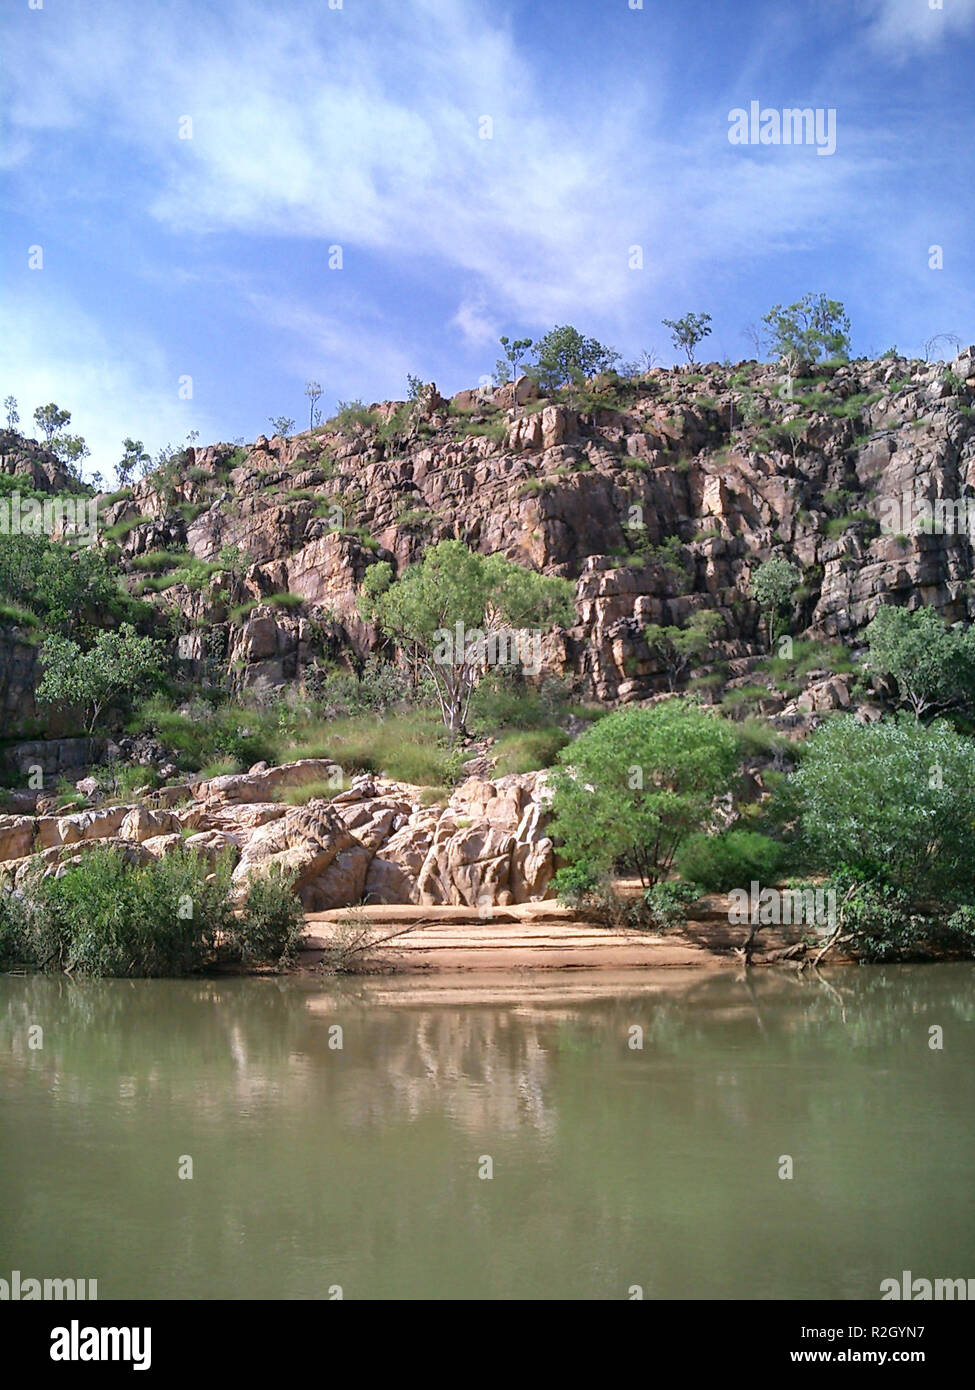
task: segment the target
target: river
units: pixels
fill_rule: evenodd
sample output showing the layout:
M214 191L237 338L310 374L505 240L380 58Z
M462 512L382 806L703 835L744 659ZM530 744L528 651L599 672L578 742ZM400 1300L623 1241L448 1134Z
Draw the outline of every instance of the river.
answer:
M834 969L820 976L780 971L659 971L325 979L293 977L159 981L78 981L60 977L0 977L0 1276L97 1279L99 1298L587 1299L664 1298L878 1298L881 1278L975 1276L975 964Z

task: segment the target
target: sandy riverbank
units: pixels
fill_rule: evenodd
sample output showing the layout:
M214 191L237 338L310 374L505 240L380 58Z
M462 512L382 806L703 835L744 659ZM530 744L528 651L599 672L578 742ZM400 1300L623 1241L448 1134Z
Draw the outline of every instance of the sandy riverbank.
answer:
M630 930L613 931L580 919L577 913L552 901L492 909L489 917L470 907L377 906L312 913L306 919L306 944L301 966L314 969L330 943L338 939L351 916L383 937L395 935L366 959L365 964L385 964L398 971L551 970L575 968L598 969L626 968L721 969L741 964L734 950L744 940L744 928L729 926L723 898L709 900L707 911L681 928L662 935ZM762 937L763 950L791 944L798 936L770 929Z

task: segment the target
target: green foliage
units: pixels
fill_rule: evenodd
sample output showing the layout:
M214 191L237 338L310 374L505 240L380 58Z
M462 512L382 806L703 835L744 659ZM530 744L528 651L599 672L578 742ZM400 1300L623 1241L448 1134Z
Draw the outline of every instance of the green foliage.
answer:
M44 435L46 442L50 445L56 435L70 423L71 417L71 412L60 408L53 402L46 405L37 407L34 412L33 417L35 423Z
M672 341L674 348L685 352L689 363L694 363L694 352L698 343L711 333L711 315L704 313L699 314L689 313L675 321L664 319L663 324L672 330Z
M364 614L377 623L382 631L405 648L433 683L444 724L454 733L463 728L474 689L480 681L486 661L485 640L490 634L571 623L573 586L567 581L537 574L496 554L486 557L469 550L460 540L443 541L427 550L421 563L410 567L402 577L377 594L389 571L381 569L360 600ZM457 639L457 624L461 624L461 640Z
M380 713L414 699L417 692L408 672L371 653L364 664L360 674L343 669L315 671L306 677L306 685L327 718L335 718Z
M551 391L568 382L579 382L611 368L619 357L618 353L595 340L581 334L571 325L555 327L534 345L534 362L527 372L536 379L542 390Z
M122 457L116 465L116 472L119 486L124 487L128 485L133 477L144 475L151 465L151 459L145 449L142 441L136 441L127 437L123 442L123 452Z
M478 685L471 702L470 723L472 731L478 734L492 734L502 730L543 730L564 722L569 712L569 691L563 682L552 678L544 680L540 685L530 684L518 669L503 668L490 670Z
M561 771L556 774L552 834L561 838L567 860L582 860L607 873L618 864L633 865L647 887L664 877L683 838L709 824L713 799L731 788L738 761L738 744L732 726L685 699L670 699L649 708L628 707L613 712L584 733L560 755Z
M898 703L908 706L918 720L936 711L970 707L975 696L975 629L949 625L928 605L912 611L900 607L882 606L864 633L870 648L865 666L878 676L896 681Z
M304 919L302 907L294 888L294 874L288 874L280 865L272 865L266 873L251 876L239 916L231 921L226 930L225 941L231 952L246 964L273 963L282 968L293 964L301 945L304 933Z
M351 401L339 401L336 414L329 423L337 429L344 432L360 432L376 425L378 421L376 412L367 408L361 400L356 399Z
M518 369L519 363L526 352L532 348L534 342L529 338L517 339L512 341L504 334L499 340L505 356L497 360L494 378L496 384L502 386L519 375Z
M415 785L439 787L449 786L458 778L459 764L442 723L434 709L418 708L401 712L330 719L298 729L292 738L279 740L274 745L273 758L290 761L301 758L328 758L340 765L345 773L370 772Z
M802 835L814 859L828 869L844 863L856 879L887 883L919 897L964 899L975 891L975 744L941 720L925 726L905 717L862 725L851 715L836 715L818 729L805 745L802 761L792 780L798 801Z
M121 541L135 529L152 519L144 515L140 515L135 517L122 520L107 528L103 533L105 539L111 541Z
M214 867L206 858L181 850L141 866L132 865L116 847L98 845L85 852L79 864L68 868L60 878L35 879L14 902L0 894L0 921L19 918L19 939L13 952L9 943L1 949L10 964L12 953L18 963L35 966L52 965L81 974L120 976L182 976L204 967L211 958L216 935L228 927L232 916L229 897L230 866L225 860Z
M248 557L244 555L239 545L233 544L222 547L218 555L218 563L220 568L234 576L238 577L242 575L248 564Z
M53 633L82 640L94 629L114 622L131 608L103 550L93 546L73 548L37 535L0 536L0 593L8 600L26 607L36 614L45 628Z
M581 859L573 863L562 867L556 873L553 882L559 902L566 906L574 908L580 907L599 884L601 877L599 871L586 861Z
M164 659L164 644L152 638L139 636L131 624L124 622L117 631L101 631L90 648L84 652L73 640L54 634L46 638L41 649L41 660L45 672L37 691L38 699L45 702L82 706L86 714L86 728L90 734L107 706L125 693L132 694L161 678Z
M231 864L225 856L214 862L183 847L142 865L132 863L124 852L111 845L96 845L58 878L33 875L17 893L0 884L0 968L19 966L61 968L82 975L126 977L168 977L189 975L213 964L218 949L246 963L292 964L303 936L303 914L290 877L274 865L266 875L251 880L239 912L235 914L231 894Z
M773 557L759 566L750 579L750 593L765 614L768 626L768 641L771 649L775 634L775 620L782 607L793 602L802 579L802 575L798 567L782 557Z
M84 459L90 456L90 450L82 437L62 434L58 434L50 442L49 447L54 454L76 481L80 481L81 475L81 464Z
M549 767L554 763L559 752L569 741L568 734L557 728L542 728L509 733L500 738L490 753L495 761L494 777L537 770Z
M885 883L859 881L846 870L831 878L828 885L836 894L840 907L842 940L845 947L861 958L877 962L942 958L947 955L975 956L975 906L964 904L953 911L948 907L926 904L922 906L904 889Z
M701 897L700 888L694 883L664 880L645 889L642 897L643 917L641 925L653 930L664 932L686 924L689 907Z
M692 614L684 628L654 624L647 625L644 635L651 652L655 652L663 664L668 677L669 689L674 690L682 676L690 666L701 663L705 658L722 623L720 615L713 610L701 609Z
M273 761L275 756L272 722L267 714L235 705L214 705L201 699L175 709L165 696L158 694L143 702L129 725L129 733L152 733L172 751L179 766L187 771L197 771L209 764L232 760L232 770L264 760Z
M682 845L676 857L676 865L682 877L710 891L724 892L736 888L748 888L754 880L765 886L775 882L784 865L788 851L783 844L761 833L739 829L732 829L719 834L690 836Z
M561 903L603 926L617 930L648 930L663 932L684 924L687 920L688 908L700 895L698 888L691 884L662 880L644 888L642 894L636 897L624 895L615 886L606 872L585 861L580 861L558 870L554 882L558 898Z
M823 642L805 639L789 640L792 655L773 655L762 660L757 667L759 671L769 674L780 690L785 682L797 680L801 682L813 671L821 670L831 674L849 673L857 670L843 642ZM785 639L781 639L779 645L781 649Z
M769 330L771 351L780 357L791 357L815 363L821 360L847 356L850 348L850 323L841 302L828 299L822 294L816 295L808 294L789 306L774 305L762 320Z

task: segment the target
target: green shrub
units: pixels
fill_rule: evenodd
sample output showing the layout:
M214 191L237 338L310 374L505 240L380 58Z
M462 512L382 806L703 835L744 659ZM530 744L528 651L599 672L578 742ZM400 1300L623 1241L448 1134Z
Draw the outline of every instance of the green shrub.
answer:
M63 932L48 903L40 892L40 870L36 869L16 891L4 877L0 877L0 971L17 967L41 967L60 960L63 943Z
M280 968L292 964L297 956L304 935L304 917L302 907L294 888L294 875L286 873L279 865L272 865L266 873L252 877L238 917L227 928L225 940L231 951L245 963L274 963Z
M138 516L120 521L105 529L103 533L104 539L111 541L119 541L125 538L135 528L150 521L151 517L140 515Z
M828 870L846 864L854 881L888 884L909 894L915 900L963 903L975 899L975 744L941 719L926 726L907 716L862 725L851 715L839 714L820 726L806 743L799 768L792 780L799 799L802 833L814 860Z
M765 885L775 882L788 854L785 846L763 834L737 829L732 829L716 835L697 834L691 837L681 846L676 857L678 871L685 880L700 885L708 891L724 892L739 887L748 888L753 880Z
M580 907L597 888L601 875L595 868L583 859L570 865L564 866L557 871L553 881L558 901L564 905L573 908Z
M665 880L643 891L643 915L641 925L654 930L665 931L686 924L689 906L701 897L700 887L690 882L677 882Z
M357 714L383 712L394 706L413 702L418 693L431 697L433 692L425 689L421 693L415 690L406 670L372 654L366 659L360 676L345 669L318 670L306 677L306 685L326 716L331 718L352 716Z
M144 702L128 727L129 733L153 733L171 750L178 765L186 771L196 771L210 764L233 762L232 772L261 760L273 761L275 756L270 717L266 712L252 710L236 705L214 705L201 700L176 708L165 696L159 695Z
M161 550L157 550L130 557L133 568L151 573L162 573L185 564L190 557L188 552L176 552Z
M183 850L142 866L133 866L115 846L98 846L89 850L59 878L34 879L16 905L6 897L2 917L8 924L3 952L9 957L12 937L26 965L40 966L54 964L81 974L109 976L181 976L200 969L211 960L216 936L232 922L229 861L220 860L215 869L205 857Z
M843 948L865 959L873 961L920 960L952 955L975 956L975 905L964 904L952 912L945 910L920 910L909 892L890 884L858 882L845 871L832 878L829 885L842 905L840 929Z
M344 778L341 782L332 783L324 780L312 781L301 786L287 789L278 794L275 799L292 806L303 806L316 799L329 800L345 788Z
M520 731L547 728L565 718L568 712L570 694L566 684L556 679L547 679L538 687L529 684L519 672L496 668L483 678L472 696L468 722L474 733L495 733L504 729Z
M442 786L451 784L457 776L445 731L436 711L423 709L381 717L374 715L334 719L303 727L294 737L276 743L276 761L290 761L302 758L330 758L347 772L371 772L416 785Z
M739 762L738 742L732 726L685 699L673 698L648 708L627 706L598 721L559 755L560 767L554 779L554 816L550 833L562 840L566 860L587 862L607 874L616 866L633 866L646 888L666 877L674 854L683 839L709 825L715 798L731 790Z

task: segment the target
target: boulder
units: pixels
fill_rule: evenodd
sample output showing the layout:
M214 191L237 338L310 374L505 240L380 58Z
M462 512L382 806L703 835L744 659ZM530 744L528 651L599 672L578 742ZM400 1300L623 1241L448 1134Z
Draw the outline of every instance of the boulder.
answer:
M312 911L323 896L332 896L325 891L321 881L339 855L355 847L366 853L356 842L339 816L327 805L311 807L291 808L281 817L258 828L246 842L232 881L242 892L250 875L267 873L274 864L295 877L295 889L305 907ZM348 864L343 864L339 872L341 879L351 881Z

